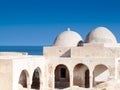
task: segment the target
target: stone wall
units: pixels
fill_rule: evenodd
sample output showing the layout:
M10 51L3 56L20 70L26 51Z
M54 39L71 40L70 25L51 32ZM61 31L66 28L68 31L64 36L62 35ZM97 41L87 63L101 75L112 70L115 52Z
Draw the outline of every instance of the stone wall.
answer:
M0 60L0 90L12 90L12 62L9 60Z

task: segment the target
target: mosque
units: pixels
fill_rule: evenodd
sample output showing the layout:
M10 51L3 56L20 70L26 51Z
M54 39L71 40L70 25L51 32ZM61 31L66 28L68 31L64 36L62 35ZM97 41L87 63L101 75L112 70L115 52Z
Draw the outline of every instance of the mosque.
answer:
M100 84L108 81L113 79L117 80L120 79L120 45L117 41L115 37L112 33L111 31L104 27L98 27L87 34L85 41L83 41L81 36L77 32L71 31L69 28L68 30L63 32L57 36L52 46L49 46L43 47L43 55L29 55L28 53L10 52L0 52L0 90L61 90L76 86L80 88L85 88L90 90Z

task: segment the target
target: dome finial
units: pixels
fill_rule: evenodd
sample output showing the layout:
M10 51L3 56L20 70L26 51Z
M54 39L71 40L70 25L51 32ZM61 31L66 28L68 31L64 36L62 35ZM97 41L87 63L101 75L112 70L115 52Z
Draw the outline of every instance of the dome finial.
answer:
M67 28L67 31L71 31L70 28Z

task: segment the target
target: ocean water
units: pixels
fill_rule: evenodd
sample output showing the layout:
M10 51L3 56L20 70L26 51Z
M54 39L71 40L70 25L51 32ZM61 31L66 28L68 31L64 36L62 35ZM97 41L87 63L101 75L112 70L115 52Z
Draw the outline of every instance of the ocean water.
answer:
M0 46L0 52L28 52L29 55L42 55L43 53L43 46Z

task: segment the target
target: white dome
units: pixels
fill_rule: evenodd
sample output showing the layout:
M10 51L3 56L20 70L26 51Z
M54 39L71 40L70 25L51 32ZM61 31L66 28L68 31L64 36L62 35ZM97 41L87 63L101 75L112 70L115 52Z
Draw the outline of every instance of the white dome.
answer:
M115 37L111 31L104 27L99 27L89 33L86 38L85 42L88 43L117 43L117 41Z
M65 31L58 35L54 42L54 45L57 46L70 47L77 46L78 42L82 40L81 36L77 33L73 31L72 32L69 28L67 31Z

